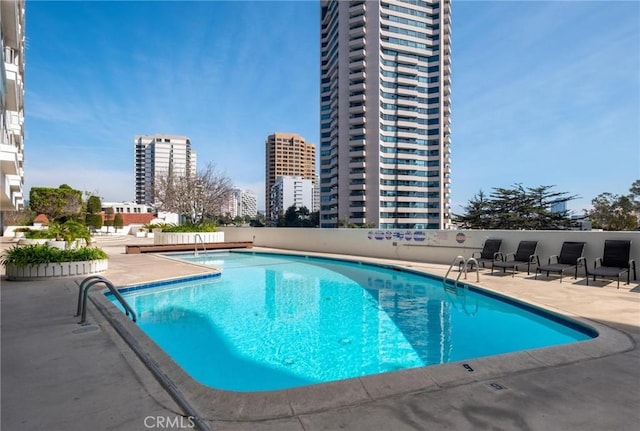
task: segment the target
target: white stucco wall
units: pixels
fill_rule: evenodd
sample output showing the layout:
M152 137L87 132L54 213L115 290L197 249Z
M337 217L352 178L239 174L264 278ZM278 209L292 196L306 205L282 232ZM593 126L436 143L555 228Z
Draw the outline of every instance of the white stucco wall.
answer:
M631 256L640 266L640 231L611 232L591 231L513 231L463 230L424 230L420 231L361 229L273 228L243 228L225 227L218 230L225 231L225 241L253 241L255 246L269 247L314 252L322 252L448 264L457 256L470 257L473 251L480 250L486 238L503 239L501 251L515 253L519 242L523 240L539 240L537 252L542 262L546 262L550 255L559 254L563 241L582 241L586 243L584 254L590 267L597 256L601 258L605 239L631 239Z

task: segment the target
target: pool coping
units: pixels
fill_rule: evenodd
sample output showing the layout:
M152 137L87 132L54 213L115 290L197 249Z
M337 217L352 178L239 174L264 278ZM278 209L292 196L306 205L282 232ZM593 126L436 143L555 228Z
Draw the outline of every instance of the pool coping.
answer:
M199 383L188 374L163 350L100 292L90 292L90 298L107 321L125 331L121 336L135 339L141 354L145 354L203 419L219 421L256 421L287 418L357 405L418 392L427 392L484 381L496 389L500 387L499 379L506 376L555 366L566 365L603 357L632 350L635 346L632 338L623 332L600 323L529 301L523 301L490 288L464 282L473 288L560 316L594 329L599 335L594 339L562 345L491 356L439 365L434 365L276 391L252 392L239 392L215 389ZM430 273L411 267L384 263L383 265L417 273ZM340 260L378 264L375 259L340 257ZM323 254L286 252L276 253L327 257Z

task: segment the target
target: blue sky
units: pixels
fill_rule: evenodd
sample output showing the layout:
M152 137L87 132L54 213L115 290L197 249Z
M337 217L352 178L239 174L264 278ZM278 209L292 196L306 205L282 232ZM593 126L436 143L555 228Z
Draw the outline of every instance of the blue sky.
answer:
M167 133L190 136L201 167L210 162L233 179L235 186L256 191L261 209L264 204L264 139L275 131L299 133L309 141L319 143L319 7L316 1L81 2L28 1L26 10L25 187L62 185L96 193L108 201L134 200L133 141L135 134ZM581 196L568 207L577 212L589 207L591 199L602 192L626 194L633 180L640 179L640 2L582 1L454 1L452 23L452 188L454 213L480 190L490 192L494 187L556 185L555 190Z

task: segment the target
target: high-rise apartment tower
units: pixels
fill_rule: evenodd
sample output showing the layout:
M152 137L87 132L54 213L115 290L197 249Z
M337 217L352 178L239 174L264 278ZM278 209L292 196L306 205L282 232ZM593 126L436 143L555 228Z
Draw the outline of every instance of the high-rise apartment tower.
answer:
M322 0L321 5L321 58L320 221L321 227L336 227L345 223L375 226L382 229L446 229L450 219L450 106L451 5L449 0L407 0L351 1Z
M154 135L136 135L134 140L135 152L135 199L137 204L154 205L154 191L155 181L158 176L171 174L181 176L188 174L195 175L196 171L196 154L191 148L190 138L184 136L180 136L158 134Z
M295 176L310 180L315 184L316 178L316 149L314 143L307 143L305 139L297 134L277 132L268 136L265 143L266 170L265 175L265 214L268 219L272 213L271 202L271 189L275 183L277 178L281 176Z
M24 184L24 91L25 63L24 59L25 49L25 2L21 0L2 0L0 4L0 25L2 42L0 84L0 211L15 211L23 208L24 204L23 188Z

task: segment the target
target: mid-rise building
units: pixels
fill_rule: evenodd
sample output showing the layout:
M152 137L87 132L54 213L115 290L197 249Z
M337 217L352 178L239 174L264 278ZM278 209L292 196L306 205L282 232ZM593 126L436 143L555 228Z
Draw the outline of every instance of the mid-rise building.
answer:
M321 0L321 13L320 199L320 227L336 227L344 223L375 226L386 229L443 229L450 225L450 150L451 6L449 0L386 0L381 2Z
M276 182L277 178L281 176L297 176L315 183L316 177L316 149L314 143L309 143L302 137L296 134L277 132L268 136L265 143L266 170L265 175L265 207L267 220L274 212L271 206L271 189Z
M249 190L234 189L230 195L228 212L232 218L249 216L250 217L256 217L257 213L257 198L254 192Z
M270 219L273 221L278 220L280 214L283 214L289 207L294 206L297 208L305 207L311 212L313 208L313 194L314 185L312 180L303 178L298 176L279 176L270 191L271 210Z
M154 205L155 201L154 194L154 188L156 184L156 178L167 175L183 176L196 174L196 153L192 150L190 138L183 136L157 134L155 135L136 135L134 140L135 156L135 202L139 204Z
M0 75L0 211L13 211L22 209L24 205L23 189L24 185L24 91L25 63L24 59L25 49L25 2L21 0L2 0L0 4L0 23L2 48L1 52L2 56Z

